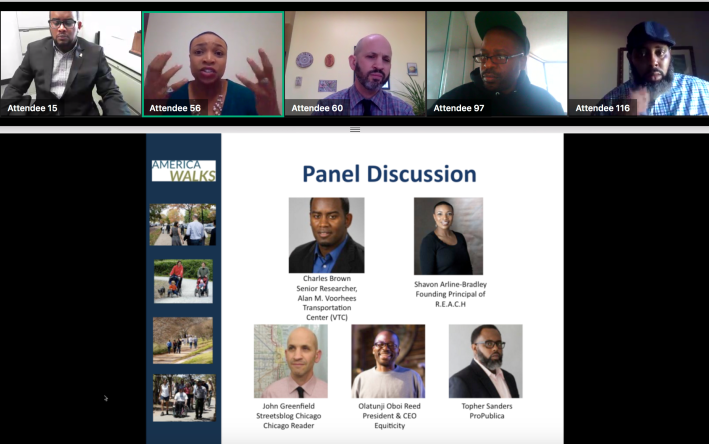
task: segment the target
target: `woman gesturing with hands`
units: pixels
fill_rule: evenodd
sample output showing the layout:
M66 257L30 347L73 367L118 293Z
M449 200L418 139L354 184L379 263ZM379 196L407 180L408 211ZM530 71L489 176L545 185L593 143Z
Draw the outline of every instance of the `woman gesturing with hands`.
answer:
M190 42L189 49L190 71L195 80L191 81L186 79L170 84L171 80L183 66L179 64L164 70L172 54L168 51L155 57L148 66L145 82L145 100L167 100L167 107L163 114L178 115L280 115L277 98L273 66L263 49L259 49L263 69L251 58L246 59L257 78L255 82L240 74L236 76L244 85L225 79L228 49L226 41L214 32L208 31L195 36Z
M259 115L280 115L277 102L276 83L274 77L274 73L273 66L265 52L261 47L258 51L264 68L262 70L253 59L247 57L247 60L257 78L257 82L250 81L247 77L242 74L237 74L237 78L256 95L256 108Z

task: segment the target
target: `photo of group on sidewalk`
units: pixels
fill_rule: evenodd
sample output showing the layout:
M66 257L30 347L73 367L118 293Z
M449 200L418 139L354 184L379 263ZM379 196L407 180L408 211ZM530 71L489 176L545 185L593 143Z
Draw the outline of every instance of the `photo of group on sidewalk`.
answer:
M216 421L216 398L217 378L215 374L153 374L152 402L153 406L153 422L171 422Z
M186 259L182 260L172 259L159 259L154 261L154 289L153 294L155 303L213 303L213 290L214 268L212 259Z
M216 204L193 204L178 203L174 204L150 204L149 227L150 232L149 239L149 245L154 246L216 246L217 238L217 223Z
M159 318L155 317L153 321L153 364L213 364L213 317L185 317Z

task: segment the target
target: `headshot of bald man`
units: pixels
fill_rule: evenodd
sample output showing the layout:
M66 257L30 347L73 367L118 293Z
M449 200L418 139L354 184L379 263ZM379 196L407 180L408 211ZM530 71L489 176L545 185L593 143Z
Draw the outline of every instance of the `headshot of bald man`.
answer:
M323 352L318 348L318 341L316 335L306 327L299 327L292 331L288 338L285 353L285 359L290 370L290 375L269 385L263 393L261 398L328 398L327 383L314 376L314 365L320 361Z
M353 55L349 55L349 66L355 73L355 80L352 86L328 96L323 100L349 100L350 116L387 116L414 115L412 106L388 92L381 89L389 80L392 61L392 49L390 43L383 35L373 34L362 38L357 44ZM315 112L311 115L326 115L326 113Z

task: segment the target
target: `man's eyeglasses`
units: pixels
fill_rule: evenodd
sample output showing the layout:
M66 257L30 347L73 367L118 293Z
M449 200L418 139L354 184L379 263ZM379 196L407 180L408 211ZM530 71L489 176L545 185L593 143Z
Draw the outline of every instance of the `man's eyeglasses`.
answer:
M51 27L56 29L60 27L63 24L65 28L69 29L74 27L76 23L76 21L72 19L68 19L64 20L52 19L54 20L48 20L48 24L49 23Z
M505 342L499 341L496 342L492 341L487 341L483 342L478 342L474 344L483 344L486 348L491 349L493 349L495 345L497 345L499 349L504 349L505 345Z
M510 58L518 57L524 55L524 53L514 54L516 55L507 56L501 55L487 56L481 55L483 54L474 55L473 58L476 62L484 65L488 59L492 61L492 63L498 65L502 64L506 64Z
M388 343L382 342L375 342L374 345L377 349L381 349L385 347L386 347L391 350L395 350L398 346L398 345L392 342Z

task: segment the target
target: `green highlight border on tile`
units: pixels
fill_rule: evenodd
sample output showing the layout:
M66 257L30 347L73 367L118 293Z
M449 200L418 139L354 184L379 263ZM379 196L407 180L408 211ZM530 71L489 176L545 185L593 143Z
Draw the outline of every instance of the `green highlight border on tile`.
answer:
M212 115L202 116L197 115L181 116L167 116L163 115L151 116L144 115L144 80L146 75L145 58L141 55L142 65L141 92L141 116L144 118L240 118L285 118L285 35L285 11L141 11L141 30L145 28L145 14L148 13L281 13L282 17L282 47L281 51L282 65L282 76L281 80L282 86L282 92L281 115L277 116L253 116L249 115L233 116ZM145 54L144 47L145 32L141 32L141 36L142 54Z

